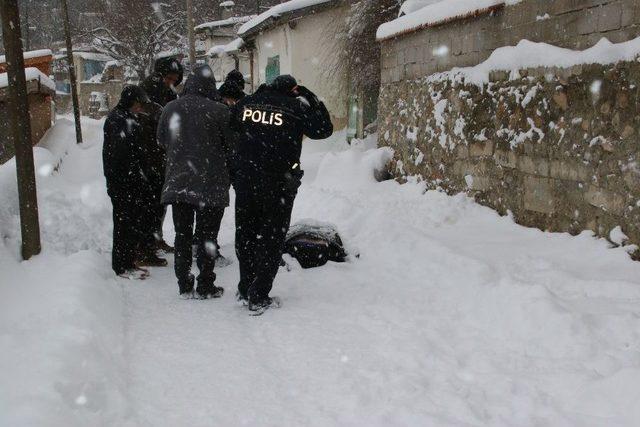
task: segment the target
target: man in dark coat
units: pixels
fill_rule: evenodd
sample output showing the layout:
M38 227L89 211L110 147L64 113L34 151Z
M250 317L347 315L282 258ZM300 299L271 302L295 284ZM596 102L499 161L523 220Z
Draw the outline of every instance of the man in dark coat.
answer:
M156 61L153 74L143 81L140 86L145 90L152 102L145 107L141 115L142 130L143 135L142 140L143 144L142 155L143 169L152 186L152 192L145 197L148 209L149 227L146 233L146 239L140 255L144 263L149 263L153 265L163 264L155 254L156 249L161 249L170 253L173 249L163 240L162 226L165 215L165 208L159 203L163 186L166 162L166 155L163 148L158 144L156 139L158 122L163 109L166 104L178 98L175 89L183 80L183 68L179 61L173 58L163 58Z
M240 100L246 96L244 92L245 82L243 74L239 71L234 69L234 70L230 71L225 78L225 83L232 83L239 88L240 92L238 95Z
M143 228L142 223L144 211L139 195L150 191L150 185L143 173L141 161L141 128L137 116L145 104L150 102L143 90L135 86L126 86L123 91L119 103L109 114L104 125L103 166L107 188L113 207L113 238L112 267L116 274L124 277L145 279L149 271L136 267L135 262L135 252L143 237Z
M236 250L240 266L240 280L238 288L238 299L247 303L250 310L260 312L278 302L268 296L281 261L286 233L289 227L292 208L303 173L300 167L300 157L303 137L322 139L329 137L334 130L327 109L310 90L298 85L292 76L280 76L270 85L263 85L253 94L242 99L234 108L232 116L232 127L240 133L233 168L233 183L236 193Z
M220 297L224 290L214 285L215 277L214 269L217 250L216 241L224 210L229 203L229 192L230 182L228 168L230 148L233 143L233 135L229 127L229 109L219 101L212 69L206 65L197 68L189 75L181 98L168 104L163 111L158 128L158 141L167 151L167 164L165 182L162 194L162 203L172 205L173 220L176 232L175 249L175 271L181 296L188 298L193 294L194 277L191 273L194 214L196 224L197 264L200 271L196 293L199 298Z

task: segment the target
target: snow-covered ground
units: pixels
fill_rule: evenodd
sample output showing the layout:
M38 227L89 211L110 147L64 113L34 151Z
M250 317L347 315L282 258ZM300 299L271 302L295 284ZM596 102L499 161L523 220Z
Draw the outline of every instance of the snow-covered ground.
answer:
M100 160L100 121L84 122L86 145L75 147L72 123L61 120L36 152L44 252L29 262L20 262L13 161L0 167L0 389L0 425L77 426L214 426L638 426L640 417L640 264L631 261L623 249L615 249L585 233L576 237L524 228L463 196L452 197L428 191L419 183L374 182L371 171L390 154L374 148L372 139L349 147L337 141L307 143L304 152L305 180L296 203L294 219L311 218L336 223L351 251L360 253L360 258L311 270L280 271L273 294L281 296L284 306L255 319L233 302L238 262L219 270L219 284L228 290L220 301L180 301L171 268L153 269L151 279L141 283L114 278L110 270L110 204L106 197ZM220 236L223 254L233 259L233 214L228 209ZM165 234L174 235L168 220Z

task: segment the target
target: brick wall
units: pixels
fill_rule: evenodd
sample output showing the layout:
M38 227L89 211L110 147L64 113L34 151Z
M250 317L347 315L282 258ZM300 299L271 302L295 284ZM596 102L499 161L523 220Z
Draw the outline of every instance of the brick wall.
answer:
M519 4L508 6L489 15L461 20L415 32L382 42L382 84L425 76L456 67L475 65L484 60L498 47L514 45L522 39L545 42L566 48L584 49L593 45L604 36L614 43L629 40L640 35L640 0L524 0ZM444 48L448 51L448 55L435 55L434 50Z
M380 97L378 113L380 144L391 146L396 152L390 171L399 178L409 175L421 176L430 188L439 188L450 193L467 192L479 202L505 214L510 211L518 223L547 230L577 233L590 229L604 237L619 224L633 243L640 244L640 60L609 65L585 65L564 69L543 69L520 70L520 78L511 81L507 72L492 73L490 82L482 87L431 75L455 66L474 65L489 56L494 48L515 43L522 38L574 48L588 48L604 36L617 43L640 36L640 1L555 1L523 0L521 4L504 8L496 15L467 19L383 42L383 53L403 51L402 72L394 68L392 79L387 67ZM452 55L435 59L428 55L440 43L450 43ZM423 55L418 69L411 66L414 54L421 50ZM548 13L551 19L535 20ZM407 46L412 46L413 53L407 53Z

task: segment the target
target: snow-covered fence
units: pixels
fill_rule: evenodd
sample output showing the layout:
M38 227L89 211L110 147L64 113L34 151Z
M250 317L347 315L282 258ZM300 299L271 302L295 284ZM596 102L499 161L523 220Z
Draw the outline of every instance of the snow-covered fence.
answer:
M605 237L619 225L633 243L640 244L640 1L553 1L524 0L516 5L505 5L491 15L479 15L420 30L383 41L383 52L389 52L407 44L436 56L436 64L430 62L423 75L404 71L399 81L387 76L382 87L379 108L380 143L395 148L395 158L391 168L395 176L419 175L433 188L439 187L450 193L467 192L479 201L503 213L511 212L519 223L547 230L577 232L592 230ZM453 37L470 37L494 47L486 53L476 52L475 59L465 58L467 67L452 68L447 61L462 61L451 41L444 42L443 33ZM513 14L521 23L530 18L528 34L486 35L490 29L506 31L503 27ZM504 41L511 36L536 40ZM419 32L423 45L414 44ZM494 46L497 37L504 47ZM605 36L618 43L600 39Z

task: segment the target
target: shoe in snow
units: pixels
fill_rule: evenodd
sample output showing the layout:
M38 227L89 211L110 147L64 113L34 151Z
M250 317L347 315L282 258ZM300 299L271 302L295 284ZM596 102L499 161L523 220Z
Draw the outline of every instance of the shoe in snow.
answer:
M146 253L141 256L136 262L136 266L141 267L164 267L168 265L168 263L166 259L158 257L156 254L150 253Z
M170 246L167 242L163 240L160 240L156 242L156 250L161 251L166 254L170 253L174 253L174 247Z
M184 300L188 300L196 298L193 290L191 290L189 291L181 292L180 294L180 298Z
M224 293L224 288L213 285L201 285L197 287L196 292L197 298L202 299L220 298Z
M133 269L129 269L122 273L117 275L120 277L131 280L145 280L149 275L149 271L145 269L141 268L131 268Z
M239 291L237 291L235 297L236 295L236 300L239 305L244 306L248 306L249 303L248 298L247 296L243 294Z
M215 267L218 268L222 268L231 265L233 262L229 259L225 257L222 255L218 255L215 260Z
M248 304L248 309L251 311L253 316L259 316L263 314L267 310L271 308L277 308L281 307L281 300L277 297L267 297L265 298L259 299L256 301L252 301L250 298Z

